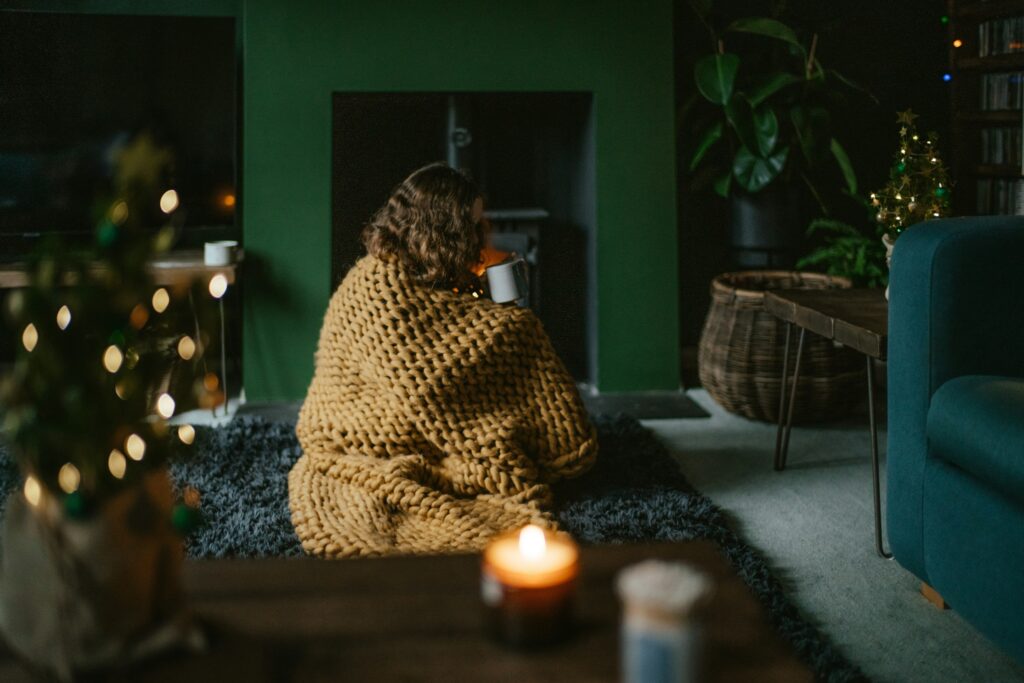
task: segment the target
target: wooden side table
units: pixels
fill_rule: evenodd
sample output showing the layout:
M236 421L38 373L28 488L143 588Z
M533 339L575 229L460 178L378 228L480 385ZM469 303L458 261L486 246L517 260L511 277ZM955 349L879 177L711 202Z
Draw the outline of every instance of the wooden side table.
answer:
M240 681L273 683L327 681L511 681L537 683L613 682L619 680L621 608L613 584L620 568L650 558L685 561L709 575L716 585L704 621L701 681L720 682L811 683L813 675L769 624L764 608L715 545L705 540L680 543L611 545L581 548L576 633L564 643L532 651L512 650L491 640L485 633L480 592L480 556L476 554L395 557L325 561L308 558L192 561L185 564L185 585L192 610L212 626L209 650L199 654L166 656L101 678L109 683L203 682ZM6 683L34 681L12 654L0 646L0 679Z
M801 360L807 330L864 354L866 359L867 387L871 444L875 537L876 553L887 560L893 556L885 550L882 532L879 463L873 379L874 361L887 358L888 304L882 289L831 289L827 290L787 289L766 292L764 303L766 310L786 323L785 351L779 401L779 415L774 466L777 471L783 470L786 462ZM794 325L800 329L788 407L786 401L790 344Z

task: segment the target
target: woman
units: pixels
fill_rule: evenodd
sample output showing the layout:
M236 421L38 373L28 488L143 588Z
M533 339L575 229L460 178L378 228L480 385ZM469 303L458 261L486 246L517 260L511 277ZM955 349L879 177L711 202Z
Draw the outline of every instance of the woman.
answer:
M596 438L573 382L553 350L540 323L530 310L496 304L467 293L476 280L470 269L480 265L483 239L481 194L467 177L440 163L415 170L393 193L362 234L368 254L353 267L331 299L321 333L314 376L296 428L304 453L289 474L289 497L293 523L306 552L329 556L477 550L494 534L532 522L550 526L551 482L587 471L596 456Z

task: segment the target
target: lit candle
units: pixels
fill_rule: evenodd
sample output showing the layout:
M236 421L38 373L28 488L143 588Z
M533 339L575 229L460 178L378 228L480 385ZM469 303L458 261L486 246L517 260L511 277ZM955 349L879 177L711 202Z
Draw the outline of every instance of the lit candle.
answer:
M547 644L564 638L571 630L572 604L579 567L577 546L567 534L551 532L530 524L517 532L498 537L484 550L481 588L489 627L498 639L510 645L527 646Z

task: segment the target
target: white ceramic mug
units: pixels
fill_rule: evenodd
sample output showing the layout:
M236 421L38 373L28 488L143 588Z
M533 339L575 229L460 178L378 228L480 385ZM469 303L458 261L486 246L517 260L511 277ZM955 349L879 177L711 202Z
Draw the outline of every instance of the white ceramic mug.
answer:
M234 263L237 257L238 245L237 241L230 240L209 242L204 244L204 264L208 266L225 266Z
M497 303L515 302L522 307L528 305L528 281L525 261L519 257L514 257L500 264L487 268L486 272L492 300Z

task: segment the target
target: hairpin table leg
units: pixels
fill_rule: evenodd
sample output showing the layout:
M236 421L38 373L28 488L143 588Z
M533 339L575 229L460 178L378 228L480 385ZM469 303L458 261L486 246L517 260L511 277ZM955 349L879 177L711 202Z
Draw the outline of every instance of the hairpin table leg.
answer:
M801 328L798 342L788 406L786 413L785 424L782 435L781 449L777 449L775 465L776 471L784 470L788 453L788 448L793 418L795 399L798 387L801 360L807 328Z
M874 368L874 359L870 356L866 356L867 383L872 466L875 537L875 545L877 554L884 559L891 559L893 555L885 550L882 535L880 480L880 469L877 438L877 429L875 413L873 372Z
M786 327L782 373L780 383L779 397L778 420L774 459L774 469L777 471L781 469L780 464L780 456L781 452L785 421L786 393L787 387L789 364L789 354L790 350L793 325L792 323L786 323Z

